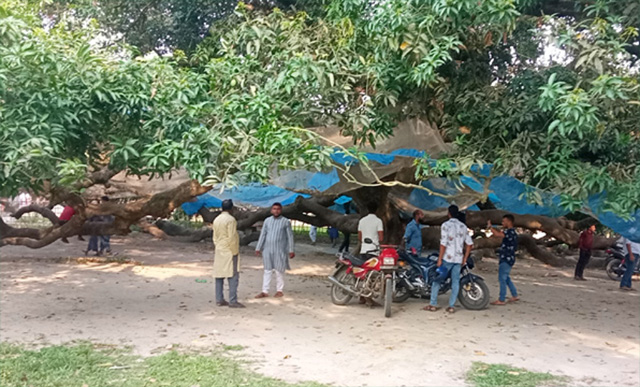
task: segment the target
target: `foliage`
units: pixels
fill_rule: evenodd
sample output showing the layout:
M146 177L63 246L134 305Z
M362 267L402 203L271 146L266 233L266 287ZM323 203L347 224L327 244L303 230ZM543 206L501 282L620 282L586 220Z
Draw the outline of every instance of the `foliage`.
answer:
M264 15L242 4L235 15L212 26L210 36L189 57L177 50L171 59L136 59L125 46L103 47L92 42L97 35L95 26L68 28L62 21L49 30L40 28L38 18L15 2L3 1L2 39L7 43L0 48L0 75L6 74L0 94L2 101L2 193L7 196L21 187L40 189L47 183L68 184L104 164L135 174L163 174L183 166L193 177L207 183L223 182L234 184L241 181L267 179L271 168L322 168L329 163L330 150L319 147L312 133L303 128L314 125L337 124L358 143L373 142L378 135L389 135L392 127L402 116L404 108L414 103L410 96L434 82L437 67L447 60L460 42L455 33L469 29L471 17L459 16L454 24L437 21L439 16L448 16L450 4L432 8L420 4L396 2L377 9L363 0L330 4L327 19L311 20L305 12L287 14L277 9ZM494 30L513 9L505 14L487 6L475 23ZM430 13L429 21L410 27L420 20L419 12ZM476 11L470 2L463 9L467 16ZM369 10L357 16L354 11L362 8ZM498 11L496 23L489 18Z
M450 79L436 97L444 107L439 123L458 147L456 152L442 162L457 162L448 174L470 173L469 163L463 164L461 160L478 160L494 164L493 174L509 174L537 187L560 193L563 205L570 210L581 210L590 195L604 193L608 209L620 214L627 214L640 207L640 139L637 123L640 118L639 64L631 43L638 41L638 13L620 7L620 2L598 1L582 8L554 9L557 15L544 17L521 14L513 34L494 44L466 45L467 49L458 64L441 69ZM534 2L531 6L539 12L544 2ZM421 177L430 177L436 173L424 173Z
M238 0L156 0L114 1L78 0L74 1L64 0L53 0L45 4L43 11L48 17L49 23L70 22L81 26L88 18L97 20L104 31L106 44L121 41L136 47L142 53L155 52L162 55L169 54L176 49L191 53L208 34L208 30L211 24L232 14L238 4ZM291 2L283 1L284 4L270 0L255 0L247 3L261 9L269 9L277 5L287 6Z
M493 173L507 173L542 189L561 193L565 207L578 210L592 194L605 192L609 209L623 214L640 207L640 142L637 125L640 114L637 59L639 12L625 1L580 1L563 10L563 2L497 0L479 1L343 0L281 3L285 8L272 8L275 2L240 3L233 13L234 1L185 1L111 2L54 1L45 6L17 0L0 1L0 195L12 195L20 188L43 189L49 186L70 185L104 165L134 174L165 174L182 167L201 182L235 184L250 180L266 180L274 169L323 169L330 161L331 150L322 146L309 127L335 124L358 145L375 143L378 138L394 134L392 128L403 119L420 116L438 124L456 149L435 163L427 159L418 162L418 179L474 173L475 165L494 164ZM136 56L153 49L167 56Z
M37 350L28 350L18 346L0 342L0 383L4 386L45 386L60 387L101 386L116 385L124 387L133 387L154 385L183 386L187 387L196 385L209 386L291 386L279 380L265 377L246 370L241 362L217 352L210 354L194 354L171 351L164 354L143 359L131 355L126 351L117 348L83 343L66 346L62 345L47 347ZM295 386L321 386L315 383L295 384Z
M270 165L277 159L281 167L323 167L326 163L328 152L317 148L308 134L295 129L287 130L282 127L268 102L270 96L246 90L240 95L224 96L217 87L221 80L216 72L207 72L204 66L196 71L179 65L181 58L149 60L137 58L124 46L102 48L93 44L95 28L68 29L61 22L49 31L39 27L37 17L21 8L19 2L5 1L0 9L0 97L0 195L14 195L21 187L41 191L52 185L67 185L82 179L90 172L106 165L115 170L125 170L133 174L164 174L183 167L198 180L234 182L244 178L265 179ZM269 158L250 157L267 153Z
M466 376L468 384L478 387L520 387L557 386L562 386L566 384L565 378L560 377L547 373L538 373L502 364L488 364L475 361Z

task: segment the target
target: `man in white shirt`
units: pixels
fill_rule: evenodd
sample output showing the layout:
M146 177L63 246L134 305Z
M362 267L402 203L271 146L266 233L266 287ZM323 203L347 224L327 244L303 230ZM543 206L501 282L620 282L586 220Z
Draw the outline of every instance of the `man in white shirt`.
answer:
M621 280L620 287L621 290L631 291L636 290L631 287L632 283L632 277L638 258L640 258L640 243L633 242L626 238L622 238L623 248L627 250L628 254L626 256L625 260L625 264L626 268Z
M383 224L382 220L375 215L377 208L377 204L373 203L369 203L367 206L368 213L365 217L361 218L358 224L358 236L361 246L360 254L366 259L371 255L371 252L376 250L381 242L384 238ZM371 239L372 243L365 243L363 240L367 238Z
M457 206L451 205L448 210L448 214L449 220L444 223L441 228L441 239L439 256L437 266L445 266L451 278L452 288L447 311L451 313L455 312L454 306L459 292L460 276L461 265L465 265L473 244L466 225L458 220L459 211ZM439 281L435 281L432 285L430 304L423 310L434 311L439 309L437 305L437 299L441 285Z

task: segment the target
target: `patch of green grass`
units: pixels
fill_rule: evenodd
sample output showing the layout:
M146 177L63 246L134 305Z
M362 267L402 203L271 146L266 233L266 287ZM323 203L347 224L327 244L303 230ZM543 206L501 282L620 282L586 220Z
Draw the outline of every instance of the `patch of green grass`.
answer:
M531 387L554 386L565 386L567 381L565 377L561 377L546 373L542 373L532 372L521 368L517 368L503 364L490 364L479 362L474 362L471 369L466 375L466 379L468 383L476 387Z
M148 358L137 357L122 349L108 346L100 346L87 343L54 346L33 350L6 343L0 343L0 385L16 387L39 386L61 387L106 386L134 387L153 386L191 387L197 385L201 387L232 386L263 386L267 387L284 386L322 386L316 383L288 384L276 379L263 376L248 370L244 362L227 357L219 353L202 354L186 353L174 351Z

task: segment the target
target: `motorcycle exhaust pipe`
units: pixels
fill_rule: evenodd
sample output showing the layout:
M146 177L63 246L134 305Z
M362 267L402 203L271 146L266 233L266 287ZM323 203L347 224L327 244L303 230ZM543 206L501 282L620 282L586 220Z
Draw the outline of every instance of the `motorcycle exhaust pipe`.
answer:
M339 287L343 290L355 296L359 295L351 289L346 286L338 281L338 280L334 278L336 277L330 276L328 278L331 283Z
M403 277L402 276L402 280L403 286L404 286L410 291L415 291L416 288L411 283L407 278Z
M402 285L410 291L414 291L416 289L415 287L410 281L404 273L398 275L398 278L402 281Z

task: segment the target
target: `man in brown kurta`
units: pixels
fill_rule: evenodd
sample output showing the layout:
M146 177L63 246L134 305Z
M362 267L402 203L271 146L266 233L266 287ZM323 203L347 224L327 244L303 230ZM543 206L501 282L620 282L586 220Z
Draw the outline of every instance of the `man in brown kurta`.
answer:
M237 289L239 281L239 263L238 259L239 247L239 238L237 230L237 221L231 214L233 207L233 202L229 200L222 201L222 213L213 221L213 241L215 245L215 253L213 269L213 275L216 285L216 302L218 306L228 306L234 308L244 308L244 305L237 301ZM224 300L223 287L225 278L228 278L229 290L229 302Z

